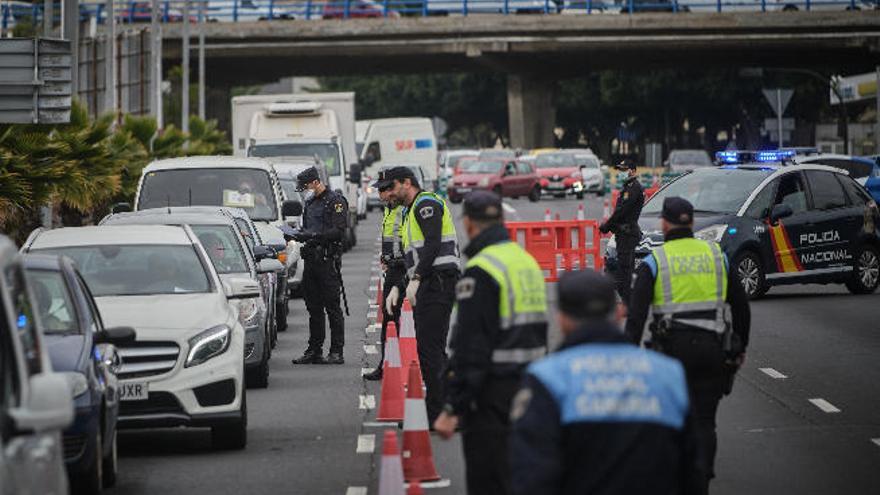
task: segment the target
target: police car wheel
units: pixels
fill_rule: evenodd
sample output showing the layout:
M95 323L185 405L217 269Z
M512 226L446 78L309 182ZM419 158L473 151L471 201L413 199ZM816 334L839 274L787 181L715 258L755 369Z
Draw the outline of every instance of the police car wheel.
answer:
M880 256L877 249L873 246L869 245L863 245L859 251L855 261L854 268L851 278L846 283L847 288L854 294L869 294L874 292L880 284Z
M766 282L765 273L762 265L758 257L755 253L747 251L737 256L735 266L741 283L747 296L751 299L756 299L764 295L768 289Z

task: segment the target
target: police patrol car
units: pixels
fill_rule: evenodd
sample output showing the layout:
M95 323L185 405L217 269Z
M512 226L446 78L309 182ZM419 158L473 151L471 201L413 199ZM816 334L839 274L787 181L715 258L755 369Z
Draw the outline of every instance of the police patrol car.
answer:
M699 169L681 176L660 189L644 206L639 223L644 234L636 252L636 259L641 260L664 241L659 221L663 201L666 197L679 196L691 201L695 210L695 237L718 242L727 256L732 270L736 269L747 294L752 298L760 297L773 285L812 283L843 283L854 294L874 293L880 280L880 232L877 227L878 209L870 194L842 169L822 165L794 164L795 150L753 152L733 151L719 152L716 156L719 166ZM612 238L606 250L606 266L609 271L616 269L616 246Z

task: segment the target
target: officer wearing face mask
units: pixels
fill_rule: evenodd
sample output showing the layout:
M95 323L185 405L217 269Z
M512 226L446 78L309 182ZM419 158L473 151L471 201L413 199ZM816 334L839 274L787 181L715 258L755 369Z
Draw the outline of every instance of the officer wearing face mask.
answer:
M634 262L635 250L642 236L638 221L645 199L643 189L638 179L638 175L635 163L629 160L625 160L616 165L616 169L625 173L625 179L616 203L614 211L610 218L600 225L599 230L603 233L612 232L615 236L617 252L618 267L615 276L617 291L625 305L629 305L630 288Z

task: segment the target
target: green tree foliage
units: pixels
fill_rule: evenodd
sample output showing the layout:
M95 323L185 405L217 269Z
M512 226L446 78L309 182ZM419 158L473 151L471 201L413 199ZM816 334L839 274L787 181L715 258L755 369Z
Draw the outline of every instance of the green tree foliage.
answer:
M113 202L132 200L143 167L153 159L202 154L208 155L229 154L232 149L224 134L216 129L216 122L206 122L193 116L190 121L192 132L189 136L173 126L159 131L154 118L126 115L120 125L114 125L114 114L106 114L94 119L90 118L84 105L74 101L70 123L56 126L34 125L0 125L0 225L3 231L19 240L40 223L39 208L50 204L65 225L77 225L91 221L106 213Z

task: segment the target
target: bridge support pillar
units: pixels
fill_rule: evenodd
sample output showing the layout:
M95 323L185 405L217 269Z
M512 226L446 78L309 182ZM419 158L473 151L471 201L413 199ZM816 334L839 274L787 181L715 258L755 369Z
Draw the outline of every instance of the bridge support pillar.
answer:
M520 74L509 74L507 80L508 114L508 123L511 147L527 149L554 146L554 136L553 131L555 126L556 112L554 93L555 93L555 80Z

